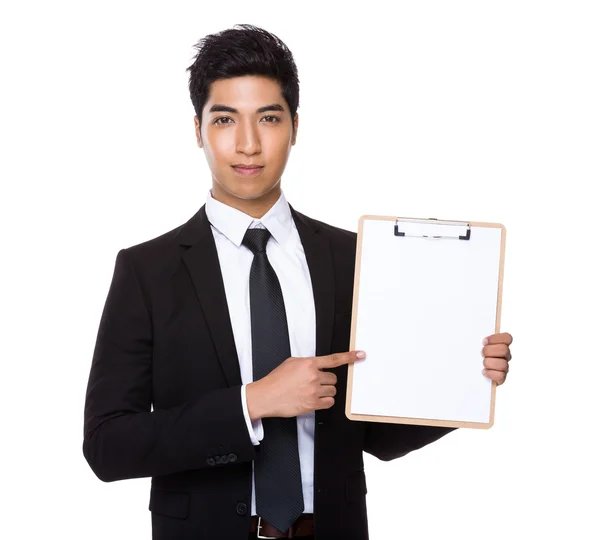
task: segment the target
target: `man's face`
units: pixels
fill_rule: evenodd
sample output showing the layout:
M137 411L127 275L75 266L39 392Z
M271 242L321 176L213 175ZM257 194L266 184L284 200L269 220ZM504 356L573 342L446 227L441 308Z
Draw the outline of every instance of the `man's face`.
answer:
M202 111L202 124L198 125L198 117L194 117L198 146L204 150L213 180L212 194L215 198L234 207L244 205L244 201L268 200L272 203L276 202L280 192L280 180L286 165L290 150L296 139L288 106L276 81L260 76L246 76L219 80L212 83L209 97ZM246 174L233 166L245 164L263 166L253 174ZM297 132L298 114L293 121ZM223 106L231 109L224 110Z

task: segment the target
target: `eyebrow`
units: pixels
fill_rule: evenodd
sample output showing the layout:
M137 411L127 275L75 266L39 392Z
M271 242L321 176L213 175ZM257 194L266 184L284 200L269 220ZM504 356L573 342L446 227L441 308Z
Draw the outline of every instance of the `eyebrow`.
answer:
M215 112L228 112L232 113L239 114L238 110L232 107L220 104L212 105L208 112L210 113ZM271 105L264 106L257 109L255 113L260 113L268 111L277 111L284 112L283 106L279 104L269 104Z

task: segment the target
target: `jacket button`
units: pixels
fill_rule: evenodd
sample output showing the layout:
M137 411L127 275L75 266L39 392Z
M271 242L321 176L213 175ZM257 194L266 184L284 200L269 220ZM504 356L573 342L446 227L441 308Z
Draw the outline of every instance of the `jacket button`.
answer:
M227 464L229 461L229 459L228 455L222 455L221 458L221 464Z
M215 466L216 462L215 462L214 458L210 457L212 458L207 458L206 463L210 466Z
M238 503L236 508L237 514L242 515L246 515L247 511L247 505L244 503Z
M237 459L237 455L234 453L230 453L228 457L230 462L234 463Z

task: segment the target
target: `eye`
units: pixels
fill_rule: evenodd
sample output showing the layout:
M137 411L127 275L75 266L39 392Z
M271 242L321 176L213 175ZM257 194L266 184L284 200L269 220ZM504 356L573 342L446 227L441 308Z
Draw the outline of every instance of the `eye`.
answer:
M276 123L280 122L280 118L278 116L272 115L268 115L263 117L263 119L272 119L267 122L268 123ZM229 117L218 117L213 122L213 124L217 125L228 124L231 122L219 122L222 120L233 120Z

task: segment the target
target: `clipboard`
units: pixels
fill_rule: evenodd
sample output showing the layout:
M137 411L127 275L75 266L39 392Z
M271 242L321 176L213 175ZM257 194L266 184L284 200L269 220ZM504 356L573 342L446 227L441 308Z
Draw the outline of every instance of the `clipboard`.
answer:
M435 426L489 429L494 423L496 384L483 375L482 338L500 331L501 308L506 234L505 225L493 223L368 215L359 218L350 342L349 350L366 350L366 358L349 364L345 413L350 420Z

